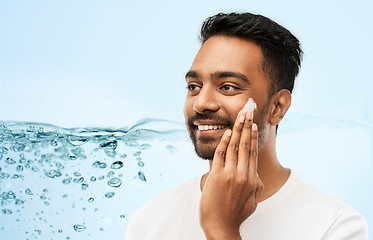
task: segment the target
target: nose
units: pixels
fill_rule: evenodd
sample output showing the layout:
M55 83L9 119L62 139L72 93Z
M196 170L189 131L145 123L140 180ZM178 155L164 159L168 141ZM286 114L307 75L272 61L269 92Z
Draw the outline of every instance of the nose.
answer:
M193 110L201 114L202 114L206 112L211 111L215 112L219 110L220 105L219 105L217 97L213 87L206 85L205 86L204 85L197 96L196 96L193 107Z

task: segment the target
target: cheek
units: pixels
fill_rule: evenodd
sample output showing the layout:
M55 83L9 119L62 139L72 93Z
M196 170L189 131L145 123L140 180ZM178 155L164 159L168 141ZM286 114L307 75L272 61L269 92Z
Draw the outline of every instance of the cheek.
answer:
M236 100L226 101L224 105L225 105L225 109L227 109L227 111L232 120L235 121L235 118L236 120L238 114L242 109L246 103L247 101L247 99L243 98L245 99L241 99L238 101Z

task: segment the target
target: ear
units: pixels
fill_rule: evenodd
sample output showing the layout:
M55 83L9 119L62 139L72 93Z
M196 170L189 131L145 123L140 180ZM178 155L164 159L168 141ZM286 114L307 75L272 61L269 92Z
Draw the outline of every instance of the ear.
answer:
M271 125L278 125L280 122L284 117L291 104L291 92L285 89L282 89L273 95L271 101L272 102L271 106L272 108L270 112L269 121Z

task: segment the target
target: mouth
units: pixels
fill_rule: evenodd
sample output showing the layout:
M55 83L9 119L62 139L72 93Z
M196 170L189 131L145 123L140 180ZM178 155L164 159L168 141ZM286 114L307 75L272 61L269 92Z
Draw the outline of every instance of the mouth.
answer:
M205 123L199 122L201 123L194 123L195 128L198 130L198 135L201 136L209 136L220 135L230 126L226 124L214 123Z

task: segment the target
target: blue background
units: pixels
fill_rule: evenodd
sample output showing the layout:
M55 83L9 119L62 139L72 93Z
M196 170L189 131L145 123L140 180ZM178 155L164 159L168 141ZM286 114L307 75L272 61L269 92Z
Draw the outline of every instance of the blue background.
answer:
M342 199L363 214L371 225L373 220L373 106L371 98L372 82L373 31L371 26L373 22L372 1L315 1L301 3L297 1L188 1L182 2L166 1L6 1L0 0L0 121L31 121L55 124L64 127L121 127L131 125L145 117L161 118L180 122L184 122L182 110L186 92L184 76L200 46L198 31L204 19L218 12L248 11L265 15L283 25L299 38L305 53L302 68L295 87L292 106L279 128L278 145L278 155L282 164L295 170L306 181ZM173 171L177 166L171 165L164 171Z

